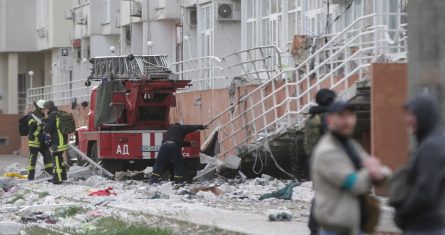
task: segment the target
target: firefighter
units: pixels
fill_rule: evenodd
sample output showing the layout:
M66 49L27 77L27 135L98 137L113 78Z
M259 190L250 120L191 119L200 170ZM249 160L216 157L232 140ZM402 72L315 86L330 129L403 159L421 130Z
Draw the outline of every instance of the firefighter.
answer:
M43 157L44 169L47 173L52 174L53 169L53 165L51 159L51 154L49 150L49 146L45 143L43 130L44 122L42 119L44 118L43 107L45 100L38 100L36 104L34 102L35 110L28 115L28 126L29 130L28 139L28 145L30 153L29 159L28 174L28 180L34 180L35 174L36 164L39 151Z
M172 163L174 167L174 177L175 183L180 184L184 182L184 165L182 153L182 147L186 145L184 145L184 139L187 134L199 130L203 130L207 128L207 126L201 125L184 125L177 123L168 128L168 129L158 153L150 181L150 183L159 183L160 177L164 171L166 166L170 163Z
M61 126L60 119L58 116L58 110L53 101L46 101L44 104L44 109L47 119L44 130L47 136L49 135L51 145L53 165L54 168L53 173L54 173L52 181L55 184L60 184L67 179L66 170L65 164L63 158L63 154L68 148L68 135L61 132Z

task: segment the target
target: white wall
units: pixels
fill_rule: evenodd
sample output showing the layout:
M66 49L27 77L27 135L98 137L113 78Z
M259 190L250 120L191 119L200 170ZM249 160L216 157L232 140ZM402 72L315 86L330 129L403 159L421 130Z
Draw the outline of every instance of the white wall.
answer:
M11 51L32 51L36 50L36 35L35 28L36 16L35 5L36 1L20 0L15 0L11 1L1 1L0 4L0 36L0 52Z

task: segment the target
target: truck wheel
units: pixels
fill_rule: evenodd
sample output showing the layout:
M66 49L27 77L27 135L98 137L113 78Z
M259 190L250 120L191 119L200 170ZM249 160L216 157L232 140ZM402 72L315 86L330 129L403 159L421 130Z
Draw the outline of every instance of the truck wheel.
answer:
M91 144L90 150L88 156L93 160L96 162L98 162L98 154L97 143L95 142Z
M94 143L92 143L88 150L87 155L89 157L96 162L97 162L98 157L97 144L95 141ZM89 164L89 162L80 157L78 157L77 162L78 166L88 166Z

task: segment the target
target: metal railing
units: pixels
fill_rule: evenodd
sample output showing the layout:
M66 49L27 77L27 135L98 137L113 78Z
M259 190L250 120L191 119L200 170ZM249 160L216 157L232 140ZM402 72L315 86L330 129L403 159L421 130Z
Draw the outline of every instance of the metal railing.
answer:
M283 133L288 128L293 126L299 128L303 126L307 111L313 102L313 97L320 88L329 88L334 90L339 94L345 93L355 82L368 79L370 66L377 57L384 54L399 53L406 53L406 30L404 25L396 29L390 29L384 25L366 26L365 23L371 20L377 22L379 14L372 14L358 19L351 25L335 36L295 68L285 70L278 73L242 97L238 101L210 120L208 124L220 128L220 141L221 151L219 156L223 158L228 154L234 154L238 147L245 146L267 140ZM400 38L393 40L388 40L389 33L395 33Z
M239 51L227 55L221 58L211 56L201 57L183 61L172 63L174 71L183 79L192 81L192 86L186 91L225 88L229 86L234 77L241 77L247 81L259 83L269 80L283 69L281 58L282 51L277 47L272 45L270 46L260 46Z
M54 101L56 105L66 105L70 104L76 98L77 102L85 101L89 101L91 89L85 86L85 80L79 80L75 81L46 86L39 87L28 89L27 94L27 104L30 105L35 101L42 99L46 100L50 100Z
M205 57L201 57L183 61L172 63L172 66L175 72L179 75L182 80L192 80L192 88L187 89L199 90L212 89L218 88L227 87L230 82L227 77L223 75L222 61L218 57L210 56Z

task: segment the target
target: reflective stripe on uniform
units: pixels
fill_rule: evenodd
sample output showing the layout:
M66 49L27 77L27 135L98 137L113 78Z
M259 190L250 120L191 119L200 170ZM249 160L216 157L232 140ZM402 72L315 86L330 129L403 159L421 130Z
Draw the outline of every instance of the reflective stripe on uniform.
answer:
M68 148L67 144L64 144L64 136L61 131L60 128L60 118L56 116L56 126L59 139L59 142L57 147L57 151L64 151L68 149Z
M56 175L57 175L59 183L60 182L62 182L62 170L60 165L59 160L57 156L55 156L55 161L56 165L54 169Z
M34 133L32 133L32 136L34 136L34 139L32 140L31 141L28 137L28 146L31 147L40 147L39 137L38 139L38 137L41 132L41 127L37 125L36 121L34 119L30 119L28 122L28 125L30 125L34 123L36 123L37 127Z
M44 165L44 168L52 168L53 166L53 164L52 163L48 163Z
M38 157L36 156L35 156L32 154L30 154L29 159L29 164L27 168L29 170L35 170L35 167L37 166L31 164L33 164L33 161L32 161L34 157Z

